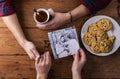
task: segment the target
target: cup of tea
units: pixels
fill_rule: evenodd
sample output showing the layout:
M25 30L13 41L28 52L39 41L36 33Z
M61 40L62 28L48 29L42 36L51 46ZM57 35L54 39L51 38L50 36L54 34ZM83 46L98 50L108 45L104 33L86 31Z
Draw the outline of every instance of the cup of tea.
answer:
M42 22L42 24L47 23L50 19L50 15L48 11L49 10L47 10L43 8L38 8L40 9L34 9L34 15L33 13L34 20L37 24L41 24Z

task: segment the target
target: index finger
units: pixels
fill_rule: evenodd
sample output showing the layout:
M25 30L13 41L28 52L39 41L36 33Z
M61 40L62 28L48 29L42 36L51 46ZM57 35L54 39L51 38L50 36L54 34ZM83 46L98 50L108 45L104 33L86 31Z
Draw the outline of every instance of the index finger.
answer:
M35 56L36 57L40 56L40 55L36 48L32 48L34 49L32 50Z
M45 29L46 25L44 25L36 24L37 27L41 29Z
M35 65L37 65L39 63L40 57L36 57L35 60Z
M49 51L47 51L46 54L46 63L52 62L51 61L51 57Z
M86 56L84 50L82 48L80 49L81 61L85 61L84 62L86 61Z

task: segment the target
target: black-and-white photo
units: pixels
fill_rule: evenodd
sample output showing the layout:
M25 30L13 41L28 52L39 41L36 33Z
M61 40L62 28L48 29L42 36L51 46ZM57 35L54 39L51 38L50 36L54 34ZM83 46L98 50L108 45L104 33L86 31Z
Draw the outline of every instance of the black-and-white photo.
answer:
M51 32L48 33L49 38L51 45L54 57L56 59L64 57L71 55L73 55L74 52L78 51L79 47L80 49L78 39L75 27L74 26L72 27L66 28L64 29Z

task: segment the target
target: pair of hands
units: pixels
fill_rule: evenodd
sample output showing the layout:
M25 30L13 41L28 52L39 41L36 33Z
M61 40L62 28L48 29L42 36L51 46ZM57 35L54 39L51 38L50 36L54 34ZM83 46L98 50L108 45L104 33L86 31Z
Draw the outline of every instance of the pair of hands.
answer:
M61 13L55 12L51 9L48 9L49 12L52 17L52 20L45 24L36 24L37 27L41 29L55 29L59 27L61 25L65 23L66 23L67 19L69 19L69 17L70 17L68 13ZM27 53L29 55L30 59L34 59L38 56L40 56L38 51L37 51L35 46L32 42L28 41L27 40L24 44L23 46L22 44L22 46Z
M45 52L44 54L36 58L35 64L37 73L37 79L47 79L47 76L51 66L52 62L51 57L49 52ZM85 52L81 49L80 51L75 53L73 56L74 60L72 65L72 69L73 79L77 79L77 76L80 76L81 72L82 69L86 61L86 59Z
M49 52L45 52L43 55L39 55L38 51L37 51L35 46L32 42L28 41L24 44L24 48L27 53L31 59L35 59L35 64L37 72L37 79L47 79L47 75L50 69L52 62L51 57ZM75 77L81 74L81 71L85 63L86 59L85 52L81 49L80 51L75 53L73 56L74 60L72 66L72 71L73 77Z
M36 48L34 44L32 42L28 41L23 45L23 47L31 59L35 59L36 60L35 64L37 72L37 79L46 79L47 77L47 75L50 69L52 61L50 56L49 52L45 52L43 55L39 55L39 53ZM69 13L61 13L55 12L51 9L48 10L51 16L52 16L52 20L45 24L37 24L36 26L41 29L55 29L59 27L59 26L64 24L69 21L70 17ZM84 51L81 49L79 52L81 53L76 52L73 56L74 60L73 62L72 69L73 77L77 75L75 74L80 75L82 69L85 63L86 59L86 57Z

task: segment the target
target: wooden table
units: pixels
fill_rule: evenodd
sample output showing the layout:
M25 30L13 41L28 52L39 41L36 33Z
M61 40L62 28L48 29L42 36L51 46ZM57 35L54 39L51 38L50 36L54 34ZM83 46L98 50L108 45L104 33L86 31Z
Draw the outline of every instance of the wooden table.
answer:
M0 79L35 79L36 73L34 65L34 61L30 60L25 51L20 46L12 34L3 22L1 18L0 20ZM54 31L52 30L41 30L35 27L35 24L33 18L33 9L42 7L48 9L48 8L52 8L56 11L62 12L66 12L73 9L74 8L79 5L80 1L81 0L15 0L15 3L18 16L23 29L25 34L30 41L34 42L40 52L44 51L46 47L49 47L50 50L50 48L47 33L50 31ZM105 57L101 57L95 56L91 54L87 51L86 50L82 44L80 38L81 40L80 35L81 29L86 20L93 16L88 16L80 18L79 19L71 23L62 26L59 28L63 28L75 25L77 29L78 36L80 41L80 46L84 48L86 52L87 58L87 62L85 66L84 67L82 74L83 78L88 79L88 78L101 79L109 79L116 78L120 79L120 49L119 49L112 55ZM54 60L53 63L52 67L49 74L51 79L70 79L72 78L71 73L71 65L73 60L72 55L71 57L67 57L62 59ZM96 15L102 15L100 14L107 15L113 18L119 23L120 23L120 17L118 17L116 7L120 4L116 1L118 0L112 0L112 1L109 6L105 9L98 12Z

